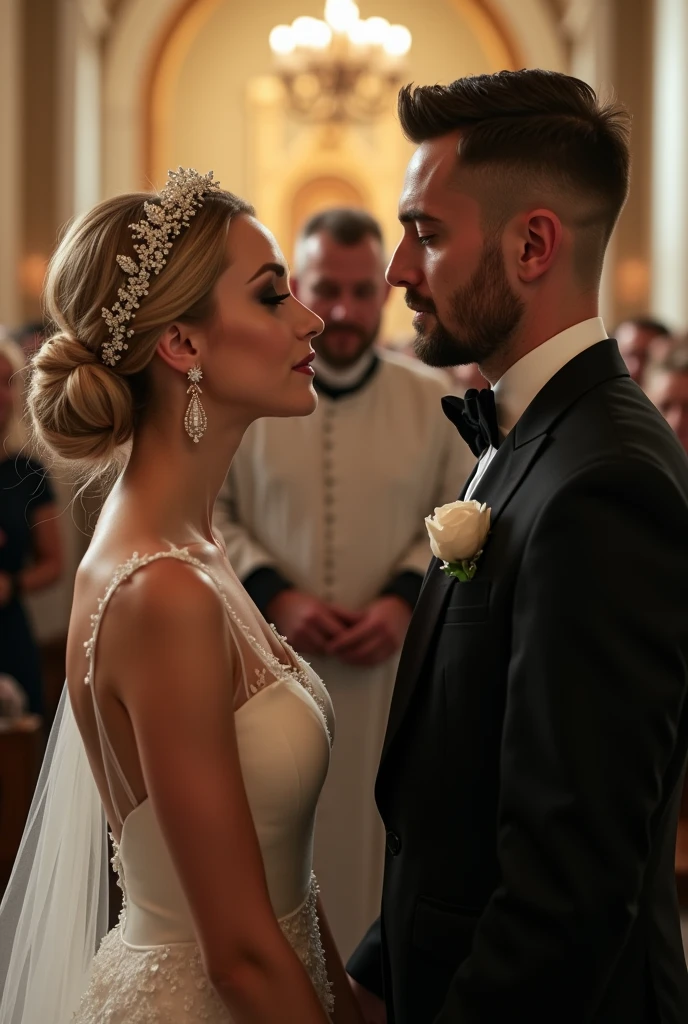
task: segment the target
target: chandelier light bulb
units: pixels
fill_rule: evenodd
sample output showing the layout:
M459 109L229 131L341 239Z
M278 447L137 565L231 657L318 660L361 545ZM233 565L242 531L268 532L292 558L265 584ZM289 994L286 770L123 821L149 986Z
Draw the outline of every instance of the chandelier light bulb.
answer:
M406 27L375 16L361 19L358 4L351 0L324 0L324 20L308 16L296 17L291 25L280 24L274 27L269 37L276 72L281 80L290 111L302 121L316 124L349 122L365 124L372 123L392 110L396 92L404 74L404 58L412 44L411 33Z
M360 19L352 25L347 31L347 34L350 42L356 46L365 46L369 45L369 41L366 23L366 21Z
M270 33L269 40L269 44L272 51L278 55L286 55L292 52L295 48L296 42L292 28L287 25L279 25L274 27Z
M365 34L366 40L369 45L380 45L384 46L391 28L390 24L385 18L373 16L366 19L363 23L365 27Z
M297 46L308 47L315 49L324 49L328 47L332 39L332 30L326 22L307 16L300 16L293 21L291 31Z
M335 31L341 33L349 33L359 20L359 9L356 3L351 0L327 0L325 7L325 19L329 26Z
M412 36L410 31L403 25L397 24L389 26L383 45L386 52L389 56L398 57L406 55L410 50L412 43Z

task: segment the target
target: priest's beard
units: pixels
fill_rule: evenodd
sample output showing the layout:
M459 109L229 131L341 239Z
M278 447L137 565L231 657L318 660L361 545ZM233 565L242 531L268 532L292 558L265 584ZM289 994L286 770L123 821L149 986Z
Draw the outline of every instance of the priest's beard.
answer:
M450 312L446 324L441 321L431 300L423 299L411 290L407 291L406 300L410 304L434 315L434 324L424 331L418 327L414 348L417 356L426 364L437 367L449 367L472 363L482 364L499 351L504 349L521 321L524 311L523 303L511 288L506 273L501 249L497 241L486 242L479 265L469 282L451 295L449 304Z
M373 344L378 336L381 326L381 319L378 319L373 330L368 331L358 324L346 321L341 321L327 324L321 334L312 340L312 344L318 356L327 364L334 369L343 370L354 365Z

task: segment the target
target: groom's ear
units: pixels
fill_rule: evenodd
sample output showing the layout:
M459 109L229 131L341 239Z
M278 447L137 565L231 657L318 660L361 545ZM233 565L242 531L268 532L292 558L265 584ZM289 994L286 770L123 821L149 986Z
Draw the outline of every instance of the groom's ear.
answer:
M562 225L560 219L552 210L538 209L523 215L514 226L516 231L517 265L518 278L525 284L533 283L550 269L559 251L562 240Z

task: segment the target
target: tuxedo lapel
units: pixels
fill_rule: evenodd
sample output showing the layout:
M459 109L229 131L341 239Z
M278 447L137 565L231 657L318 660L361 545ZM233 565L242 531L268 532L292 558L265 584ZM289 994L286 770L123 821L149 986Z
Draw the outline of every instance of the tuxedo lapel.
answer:
M443 573L439 559L433 558L431 562L407 632L399 664L382 753L383 761L392 740L398 729L419 676L444 605L449 595L454 580Z
M400 658L382 754L383 759L392 735L401 719L424 659L445 600L448 596L452 580L440 570L441 563L437 558L433 557L426 573L407 633ZM479 461L476 465L463 486L458 501L463 499L478 469Z
M383 760L403 718L427 657L428 652L453 586L470 586L470 583L462 583L442 572L440 559L433 558L426 576L407 634L400 660L382 756ZM509 499L547 439L544 434L532 439L516 451L514 447L514 433L505 439L477 486L471 498L487 503L491 510L491 531ZM469 485L471 477L463 489L461 501Z
M501 444L471 497L491 507L491 532L495 531L499 519L510 499L545 445L549 442L549 434L558 420L577 399L588 390L607 380L628 374L615 341L610 339L593 346L576 357L554 376L535 398L515 427ZM439 560L434 558L430 565L408 630L399 665L382 755L383 762L403 719L425 664L431 644L454 586L470 586L444 574ZM475 473L475 469L462 491L461 501Z

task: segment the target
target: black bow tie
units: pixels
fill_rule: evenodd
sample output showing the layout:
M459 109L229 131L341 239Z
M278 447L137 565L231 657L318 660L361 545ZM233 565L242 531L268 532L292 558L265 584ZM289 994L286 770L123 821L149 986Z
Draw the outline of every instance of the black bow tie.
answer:
M470 388L463 399L453 396L443 397L442 402L443 412L455 426L476 457L480 457L485 450L491 446L497 449L501 441L496 412L494 393L490 388L479 390Z

